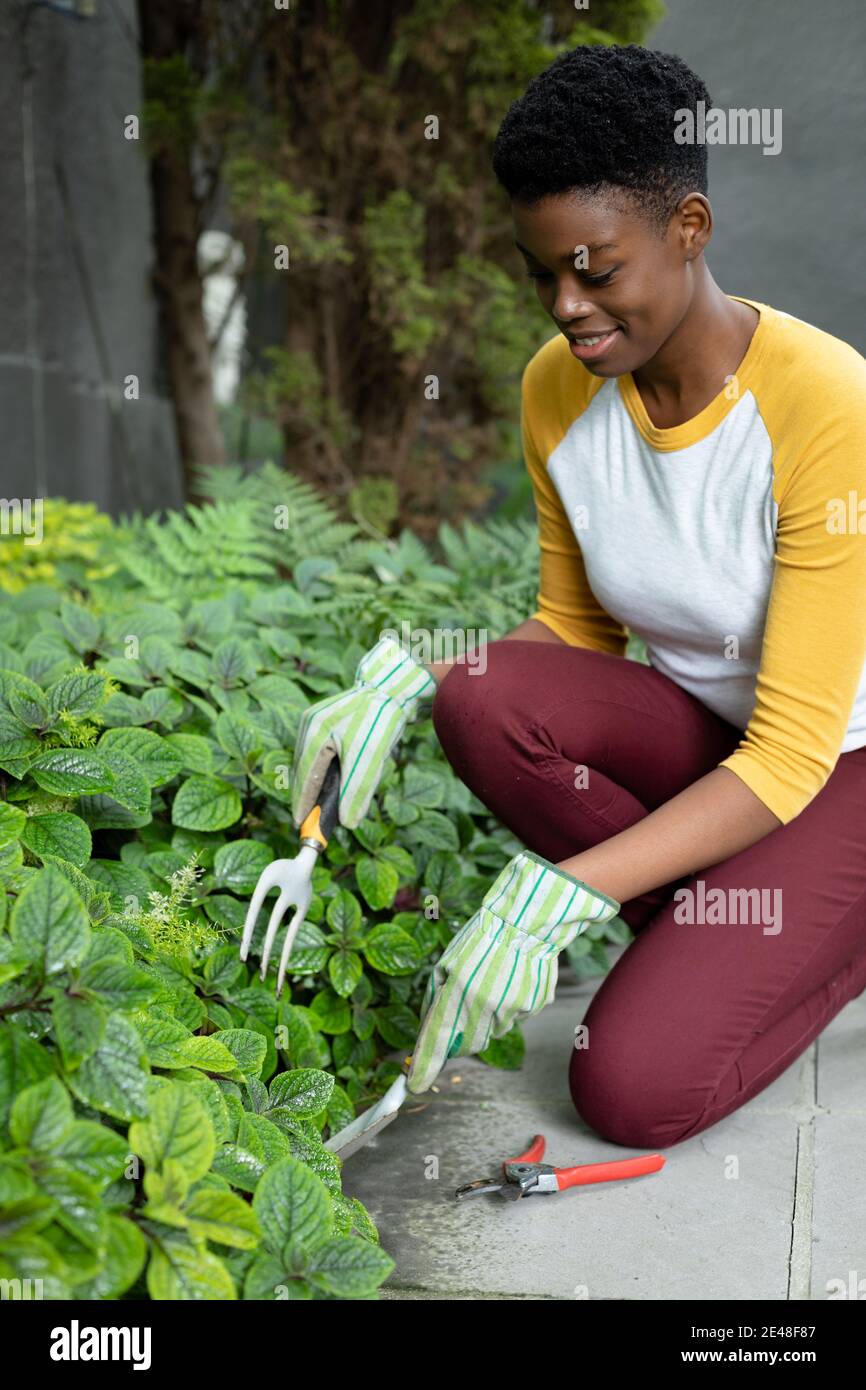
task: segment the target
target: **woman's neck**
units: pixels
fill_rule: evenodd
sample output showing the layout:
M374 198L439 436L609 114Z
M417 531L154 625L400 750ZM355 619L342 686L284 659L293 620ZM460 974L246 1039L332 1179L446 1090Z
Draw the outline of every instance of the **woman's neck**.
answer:
M727 298L705 267L686 315L656 355L632 375L651 422L658 428L672 428L696 416L722 391L743 360L760 318L759 312L749 305Z

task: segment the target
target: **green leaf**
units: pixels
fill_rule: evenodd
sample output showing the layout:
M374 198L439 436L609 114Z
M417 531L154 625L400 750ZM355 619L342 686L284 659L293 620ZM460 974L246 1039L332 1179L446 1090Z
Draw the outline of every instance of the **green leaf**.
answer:
M306 1272L306 1278L316 1287L336 1298L353 1300L369 1297L394 1270L396 1262L378 1246L357 1236L331 1238L316 1249Z
M55 1156L80 1173L100 1189L121 1176L126 1168L129 1152L129 1146L125 1138L103 1124L85 1120L75 1120L55 1147Z
M348 1032L351 1026L351 1011L347 1001L331 990L322 990L313 997L311 1008L315 1024L323 1033L338 1034Z
M383 803L385 812L389 820L398 827L406 827L420 819L420 812L417 808L394 789L389 789L385 794Z
M60 617L65 636L78 653L83 655L96 649L101 636L102 626L99 619L82 606L65 599L60 604Z
M107 1019L104 1034L94 1054L83 1061L78 1069L68 1077L68 1083L75 1094L84 1104L120 1120L132 1121L144 1116L148 1109L147 1085L149 1068L141 1041L132 1025L121 1014L111 1014Z
M105 1031L106 1016L102 1007L95 1001L62 992L56 995L52 1003L52 1023L65 1067L72 1071L86 1058L94 1053Z
M327 1121L331 1134L335 1134L348 1125L355 1117L355 1108L343 1086L336 1084L327 1107Z
M142 910L145 908L152 885L146 874L135 866L114 860L93 859L87 865L87 877L108 891L116 907L123 909L127 898L135 898Z
M355 869L358 885L369 906L377 911L392 906L399 884L399 876L396 868L383 860L365 856L356 863Z
M383 846L377 853L379 858L392 865L397 871L399 881L410 882L416 878L416 867L412 857L402 846L395 844Z
M164 1227L160 1232L158 1243L153 1246L146 1279L148 1291L152 1299L159 1301L226 1301L236 1299L236 1293L230 1273L220 1258L198 1245L194 1245L179 1234L169 1234Z
M147 1254L147 1242L138 1227L130 1219L111 1213L106 1217L105 1232L105 1244L102 1254L100 1269L89 1290L89 1297L100 1300L117 1299L135 1283L142 1271Z
M213 770L213 749L209 741L201 735L189 734L180 732L166 735L164 741L178 753L184 769L195 773L210 774Z
M501 1038L492 1039L487 1048L477 1054L480 1060L492 1066L507 1070L519 1070L523 1064L525 1053L525 1042L519 1027L515 1026Z
M45 868L53 867L81 898L92 922L97 923L109 915L111 908L109 894L93 882L90 878L68 861L46 853L42 856ZM33 870L34 874L38 874L40 870ZM92 865L88 865L88 872Z
M149 815L151 803L151 786L147 775L136 760L111 747L105 749L100 742L100 755L112 773L113 779L110 793L111 799L137 816ZM125 732L122 730L108 730L108 734ZM146 732L141 730L128 730L132 734Z
M403 781L403 791L405 798L421 809L441 806L448 788L448 776L439 766L430 763L418 764L410 763L405 769Z
M234 1057L237 1069L247 1076L259 1077L267 1051L267 1041L258 1033L248 1029L223 1029L211 1036L229 1051Z
M49 704L45 694L39 685L21 675L8 691L8 701L11 711L29 727L38 730L47 729L53 721Z
M65 1230L88 1249L99 1252L105 1240L105 1216L99 1203L99 1193L92 1183L80 1173L62 1161L48 1163L42 1162L39 1166L39 1180L40 1190L55 1200L59 1207L56 1219Z
M405 1004L396 1003L383 1006L375 1010L376 1027L387 1044L396 1049L412 1048L416 1042L420 1025L419 1017Z
M256 840L241 839L232 841L220 848L214 856L214 870L217 886L241 893L248 892L254 888L263 869L271 863L274 856L268 845Z
M339 949L330 957L328 964L328 975L333 988L337 995L348 997L356 987L363 973L363 963L358 952Z
M27 1088L19 1094L12 1107L9 1124L14 1145L40 1150L51 1150L60 1142L71 1128L73 1121L73 1109L68 1093L57 1078L51 1077Z
M108 957L85 964L81 971L80 982L83 987L99 996L100 1000L109 1007L124 1012L136 1011L154 999L160 991L158 984L148 975L132 966L125 959Z
M0 847L13 843L18 839L22 832L27 819L24 812L5 802L0 802Z
M213 677L223 689L228 689L238 685L244 680L252 678L255 674L255 664L251 659L249 650L245 644L235 638L228 638L218 645L212 656L212 667Z
M204 977L209 987L208 994L220 993L224 995L230 992L241 979L246 980L246 969L238 957L237 947L232 944L217 948L204 963Z
M362 916L360 905L354 895L347 890L341 889L329 902L327 910L327 921L334 931L340 934L345 938L350 938L360 930Z
M0 879L10 882L18 877L18 871L22 869L23 861L23 846L16 841L3 846L0 850ZM19 887L17 881L14 886Z
M261 750L261 740L256 730L248 720L224 710L216 720L215 731L221 747L232 757L245 764L251 763Z
M176 690L165 686L156 686L148 689L143 693L141 700L151 722L157 722L169 728L182 718L184 711L184 700Z
M239 1123L237 1143L240 1147L254 1153L268 1165L283 1157L290 1155L290 1146L287 1137L271 1118L254 1112L245 1112Z
M190 1221L190 1235L195 1239L210 1239L220 1244L242 1249L253 1249L258 1245L261 1235L255 1213L248 1203L235 1194L202 1188L190 1195L184 1209Z
M130 966L134 965L134 953L132 945L127 935L117 927L107 925L98 927L93 931L87 955L84 962L85 966L98 961L103 961L110 958L119 959Z
M400 927L386 923L375 928L366 939L363 949L369 964L386 975L397 976L412 974L422 965L425 957L417 942Z
M157 787L170 781L181 772L183 761L180 753L164 738L150 730L139 728L113 728L106 731L99 740L98 749L105 753L118 753L131 760L138 766L150 787Z
M263 1250L254 1260L247 1271L244 1286L244 1296L246 1300L269 1302L277 1300L284 1301L310 1301L314 1294L313 1287L305 1279L286 1268L286 1261Z
M326 965L331 949L320 930L312 923L305 920L299 928L292 947L288 969L289 975L309 975L321 973Z
M216 1035L187 1037L177 1050L180 1065L193 1067L210 1072L229 1074L237 1071L237 1063L231 1051L217 1040Z
M223 829L235 823L242 814L241 798L236 788L224 780L212 776L193 775L179 786L172 808L172 824L189 829L206 831Z
M460 861L457 855L447 851L437 850L430 857L424 870L422 886L438 897L442 901L446 901L458 891L462 878Z
M117 691L111 694L99 710L99 717L107 727L140 725L148 722L148 713L141 700L124 692Z
M39 751L41 745L37 736L21 721L13 715L0 711L0 766L8 766L12 761L26 760Z
M289 1157L277 1162L266 1172L258 1183L253 1201L253 1208L262 1232L264 1242L275 1255L296 1243L316 1245L328 1236L333 1226L333 1211L330 1196L323 1182L299 1160Z
M41 966L46 975L53 975L78 963L86 954L90 939L90 927L87 913L81 898L54 865L40 870L26 885L19 896L11 915L10 932L16 948L29 959Z
M147 1120L130 1126L129 1141L133 1151L140 1155L148 1168L160 1169L169 1159L178 1162L192 1183L209 1170L216 1152L216 1142L209 1115L191 1087L178 1082L162 1086L152 1096Z
M71 813L57 812L29 817L21 835L22 842L31 852L41 859L46 853L65 859L80 868L89 860L92 846L90 828L81 818Z
M31 764L29 771L39 786L54 795L75 796L111 791L114 786L114 774L103 757L89 749L60 748L43 753Z
M300 1068L295 1070L282 1073L274 1079L269 1089L269 1102L271 1107L288 1111L295 1117L306 1117L317 1115L327 1107L336 1082L333 1076L321 1070L309 1068Z
M0 1028L0 1127L5 1125L14 1100L20 1092L53 1072L52 1061L48 1051L35 1042L17 1027L9 1023L1 1023Z
M208 1077L200 1076L193 1080L187 1080L185 1084L194 1089L195 1094L207 1111L213 1128L216 1141L218 1146L231 1137L233 1132L228 1106L218 1083Z
M221 1151L214 1160L212 1171L224 1177L234 1186L246 1191L254 1192L267 1168L265 1160L233 1143L224 1145Z
M95 672L80 670L64 675L50 686L47 692L48 705L52 716L56 716L65 711L72 715L79 717L89 714L101 704L106 692L106 683L103 677Z
M455 824L443 813L433 810L426 810L421 813L417 821L406 827L406 839L433 849L459 851L459 835Z

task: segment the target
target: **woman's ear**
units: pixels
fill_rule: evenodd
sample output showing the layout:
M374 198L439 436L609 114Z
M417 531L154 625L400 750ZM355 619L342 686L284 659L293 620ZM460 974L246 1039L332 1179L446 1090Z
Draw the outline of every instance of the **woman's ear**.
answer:
M680 246L686 260L694 260L703 252L711 239L713 226L713 216L711 206L706 196L694 191L681 200L674 215Z

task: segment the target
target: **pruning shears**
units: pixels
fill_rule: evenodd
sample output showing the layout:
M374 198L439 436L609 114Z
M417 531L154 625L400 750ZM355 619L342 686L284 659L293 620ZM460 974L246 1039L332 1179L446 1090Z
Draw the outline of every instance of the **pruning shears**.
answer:
M546 1142L544 1135L536 1134L527 1150L517 1157L502 1160L502 1177L475 1180L458 1188L455 1193L457 1200L485 1194L496 1193L510 1201L533 1195L557 1193L571 1187L640 1176L661 1170L667 1160L660 1154L650 1154L633 1158L560 1168L541 1162L545 1152Z

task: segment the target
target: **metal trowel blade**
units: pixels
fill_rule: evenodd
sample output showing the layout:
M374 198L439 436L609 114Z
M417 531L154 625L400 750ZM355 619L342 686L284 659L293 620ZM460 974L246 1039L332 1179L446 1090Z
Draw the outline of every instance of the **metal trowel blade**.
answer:
M395 1119L406 1096L406 1076L401 1074L378 1102L326 1141L324 1148L344 1159L365 1145Z

